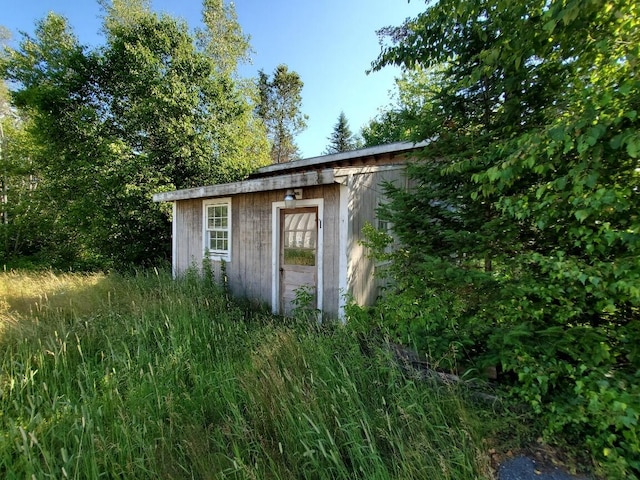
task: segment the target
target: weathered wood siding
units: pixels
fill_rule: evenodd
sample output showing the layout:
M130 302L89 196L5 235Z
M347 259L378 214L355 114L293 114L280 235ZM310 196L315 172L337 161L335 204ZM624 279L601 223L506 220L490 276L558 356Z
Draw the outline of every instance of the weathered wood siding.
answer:
M363 239L362 230L367 222L378 228L376 210L379 204L386 200L382 186L383 182L392 182L398 186L405 188L407 182L404 168L400 166L397 168L350 175L347 182L349 195L349 214L350 232L347 249L348 263L347 277L350 292L357 304L370 305L378 298L381 281L375 274L375 263L368 256L367 249L360 244Z
M272 202L283 202L286 190L269 191L231 196L232 231L231 259L226 265L227 278L230 291L235 295L259 304L271 304L272 294ZM324 241L323 264L323 285L318 287L323 289L323 310L331 315L337 314L339 301L338 274L338 241L339 217L338 212L339 184L303 188L303 199L324 198L324 215L321 232ZM180 274L193 265L200 267L203 256L203 203L204 199L178 201L176 211L176 273ZM220 262L212 260L214 274L220 279Z
M175 222L174 230L176 237L173 241L176 246L175 251L176 258L172 260L175 268L174 274L179 275L193 265L197 268L201 268L204 249L203 244L202 231L203 227L202 200L199 199L195 200L186 200L176 202L176 206L174 222Z
M303 199L323 199L323 216L319 219L322 223L320 232L323 236L323 271L321 288L323 301L322 309L326 316L338 316L343 294L350 293L358 304L372 304L378 296L380 281L375 275L375 265L361 244L363 227L368 222L378 227L376 212L378 205L385 200L382 183L389 180L403 187L408 186L402 156L387 154L350 159L345 165L323 165L323 171L331 173L331 180L312 186L303 186ZM219 188L220 196L231 198L232 231L231 260L226 264L227 280L232 293L257 303L271 305L273 289L272 254L273 202L283 202L286 189L253 192L251 188L277 188L281 184L289 184L296 173L280 178L253 179L249 189L244 189L245 183L229 184ZM212 197L191 198L199 192L194 190L187 199L177 199L175 214L175 255L174 263L175 273L179 274L192 266L201 267L203 257L203 202ZM214 274L220 279L220 262L212 260ZM242 187L241 193L233 193Z
M338 281L339 275L339 233L340 227L339 204L339 198L340 186L336 184L319 187L312 192L318 198L324 198L324 215L322 227L324 247L323 258L323 311L325 315L337 317L340 301L341 294ZM304 198L314 198L310 196Z
M228 283L233 294L261 304L270 304L271 300L272 267L271 263L272 243L271 227L272 223L271 206L272 201L281 200L277 191L232 196L232 252L231 261L227 264Z

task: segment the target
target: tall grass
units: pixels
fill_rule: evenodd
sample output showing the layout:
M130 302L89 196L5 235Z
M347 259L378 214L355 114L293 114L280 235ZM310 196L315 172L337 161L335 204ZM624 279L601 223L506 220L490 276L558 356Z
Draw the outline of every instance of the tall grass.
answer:
M291 322L247 310L225 298L224 292L214 284L191 275L175 282L164 272L146 272L131 276L104 275L2 274L0 280L0 475L4 478L117 478L350 479L457 479L490 478L490 471L476 432L477 422L458 393L403 376L385 350L373 343L363 350L361 341L346 327L318 328L314 323Z

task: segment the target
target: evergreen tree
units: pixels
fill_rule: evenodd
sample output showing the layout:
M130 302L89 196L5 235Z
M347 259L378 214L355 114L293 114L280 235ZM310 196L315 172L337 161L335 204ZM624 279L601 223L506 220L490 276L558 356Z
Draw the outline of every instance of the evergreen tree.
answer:
M358 143L350 129L348 123L345 113L341 112L338 118L338 120L334 127L334 131L328 139L330 143L324 153L327 154L337 153L349 151L357 148Z
M259 100L256 110L257 115L262 119L266 127L268 136L271 143L271 155L272 163L284 163L299 158L299 152L295 140L295 136L305 129L308 117L301 113L300 109L302 100L301 93L304 84L297 73L289 70L286 65L281 64L275 70L271 79L260 69L258 81Z

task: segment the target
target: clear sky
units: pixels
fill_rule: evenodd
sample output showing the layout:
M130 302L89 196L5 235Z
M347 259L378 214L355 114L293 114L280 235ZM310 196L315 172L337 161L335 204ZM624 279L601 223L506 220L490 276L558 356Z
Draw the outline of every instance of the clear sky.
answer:
M327 146L329 137L341 111L345 113L354 134L383 107L390 102L389 92L393 90L395 78L400 72L391 66L367 76L365 72L381 50L375 31L387 25L398 25L408 17L412 17L426 8L424 0L302 0L235 0L235 6L239 22L245 34L249 35L254 54L251 64L241 67L240 74L244 77L256 77L260 68L270 75L278 64L283 63L298 73L304 83L302 112L309 116L308 128L296 138L303 157L320 156ZM18 38L18 31L32 32L36 21L53 11L67 17L81 43L89 45L100 44L100 8L96 0L1 0L0 24L6 27ZM153 9L185 19L192 28L200 25L201 0L151 0Z

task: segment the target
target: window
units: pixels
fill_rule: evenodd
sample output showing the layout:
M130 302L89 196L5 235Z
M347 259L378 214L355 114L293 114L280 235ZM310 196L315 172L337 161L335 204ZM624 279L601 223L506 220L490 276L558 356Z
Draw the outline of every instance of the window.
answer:
M290 211L283 211L282 233L283 253L282 263L285 265L299 265L316 266L317 220L317 209L313 207L310 208L299 208L294 211L297 213L289 213Z
M390 254L394 251L397 246L397 239L393 230L393 224L391 221L379 218L376 213L377 226L377 230L381 233L385 233L388 237L388 242L384 250L384 254ZM389 264L391 260L384 260L376 262L376 266L383 266ZM386 200L378 203L378 210L386 206Z
M393 231L393 223L388 220L379 218L379 211L387 207L388 202L385 198L385 200L379 201L376 211L377 228L379 231L391 236L393 241L395 242L395 237Z
M225 198L205 201L203 205L204 220L203 218L204 229L203 230L205 255L213 259L229 261L231 252L231 199Z

